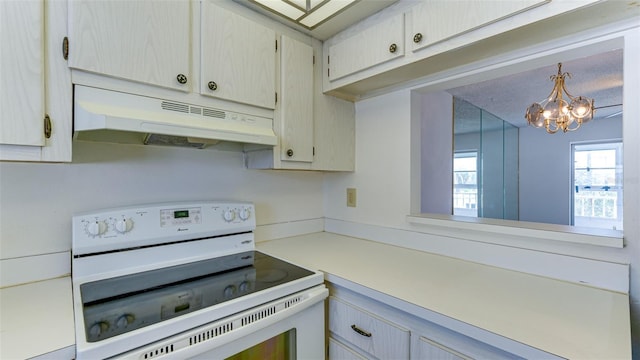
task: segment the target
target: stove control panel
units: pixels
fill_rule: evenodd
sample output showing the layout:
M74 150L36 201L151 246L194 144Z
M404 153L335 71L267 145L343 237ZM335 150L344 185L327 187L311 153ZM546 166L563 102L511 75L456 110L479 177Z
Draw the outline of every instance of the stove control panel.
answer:
M198 202L167 203L144 206L100 210L76 215L72 220L72 251L74 255L78 255L152 245L170 242L247 232L252 232L255 228L254 207L253 203L239 202L226 202L202 201Z

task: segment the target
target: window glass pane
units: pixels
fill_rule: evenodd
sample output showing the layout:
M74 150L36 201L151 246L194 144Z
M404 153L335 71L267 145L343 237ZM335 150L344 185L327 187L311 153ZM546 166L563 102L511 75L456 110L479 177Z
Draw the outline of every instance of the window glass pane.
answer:
M622 144L618 142L611 143L601 143L573 145L574 168L573 172L574 178L573 207L573 225L580 226L622 230Z

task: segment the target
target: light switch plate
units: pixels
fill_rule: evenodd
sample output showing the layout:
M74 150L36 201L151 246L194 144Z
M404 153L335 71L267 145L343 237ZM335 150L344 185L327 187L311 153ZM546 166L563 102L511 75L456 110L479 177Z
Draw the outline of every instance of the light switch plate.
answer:
M356 207L356 189L354 188L347 188L347 206L350 207Z

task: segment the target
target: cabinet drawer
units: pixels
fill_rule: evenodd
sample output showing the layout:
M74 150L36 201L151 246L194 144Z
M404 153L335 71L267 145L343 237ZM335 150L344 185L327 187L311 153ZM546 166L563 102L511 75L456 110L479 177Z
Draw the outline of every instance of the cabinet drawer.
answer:
M356 347L376 357L383 359L409 359L410 335L410 331L400 326L387 321L363 310L355 306L333 297L329 298L329 330L333 333L339 336Z

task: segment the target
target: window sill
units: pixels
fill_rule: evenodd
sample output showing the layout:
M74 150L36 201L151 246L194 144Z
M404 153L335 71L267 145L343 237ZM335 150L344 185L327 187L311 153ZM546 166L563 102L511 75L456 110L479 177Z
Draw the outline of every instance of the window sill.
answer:
M572 227L574 226L537 223L495 219L479 218L434 214L407 215L407 221L412 224L434 226L456 230L465 230L470 231L467 237L471 237L471 240L481 240L488 235L496 235L533 238L548 240L617 248L624 248L623 232L619 230L612 230Z

